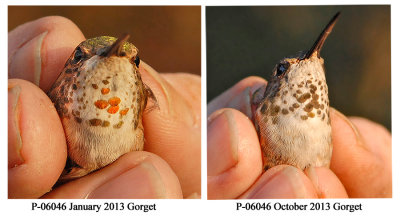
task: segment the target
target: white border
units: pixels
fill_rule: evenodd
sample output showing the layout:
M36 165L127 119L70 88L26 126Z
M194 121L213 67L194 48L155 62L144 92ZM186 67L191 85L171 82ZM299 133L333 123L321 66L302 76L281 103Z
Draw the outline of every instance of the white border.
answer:
M217 218L227 218L240 219L247 217L267 219L273 216L285 219L308 219L312 218L329 219L346 218L357 219L361 217L371 219L386 217L393 219L399 215L400 206L399 199L399 154L398 121L399 103L397 99L399 92L399 68L396 64L399 59L398 53L399 49L399 4L395 1L330 1L318 2L306 0L301 2L295 1L285 1L273 2L249 0L245 1L231 0L224 1L210 0L185 1L171 0L167 1L153 0L127 1L118 0L110 1L97 1L89 0L84 2L75 0L61 1L42 0L38 1L20 0L1 1L0 15L1 19L0 28L1 32L0 37L3 48L7 47L7 20L8 12L7 5L98 5L126 5L130 4L141 5L202 5L202 22L201 26L202 54L202 87L201 97L202 107L202 185L202 200L110 200L116 202L134 202L138 204L147 204L156 203L158 211L146 213L134 212L102 212L98 213L86 212L30 212L31 203L38 200L7 200L7 172L4 167L7 159L7 141L6 137L7 131L6 123L7 119L6 101L2 101L0 130L1 138L1 160L4 172L0 172L0 185L1 193L0 210L2 210L2 219L18 218L25 217L32 219L58 219L85 218L108 219L113 216L146 219L172 218L177 219L188 218L192 219ZM368 4L391 4L391 30L392 88L392 131L393 141L392 145L393 183L393 199L367 199L335 200L255 200L250 202L274 202L290 203L295 202L304 204L310 202L340 202L344 204L351 204L362 203L365 211L352 213L331 211L307 212L283 211L235 211L237 201L231 200L207 201L207 182L207 158L206 103L206 49L205 26L205 6L252 5L312 5L316 3L323 5L345 5ZM0 61L3 72L0 82L2 91L5 91L7 79L7 52L3 49L1 53ZM79 200L79 203L90 204L96 203L101 204L107 200ZM52 200L49 202L74 202L78 200ZM7 100L6 92L1 92L1 100ZM240 202L249 202L243 200Z

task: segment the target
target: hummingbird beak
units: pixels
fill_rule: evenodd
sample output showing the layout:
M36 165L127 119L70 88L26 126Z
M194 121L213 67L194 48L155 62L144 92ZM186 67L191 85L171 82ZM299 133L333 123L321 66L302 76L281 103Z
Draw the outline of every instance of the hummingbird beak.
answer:
M320 52L324 43L328 36L331 32L337 21L340 14L340 12L337 12L324 29L314 44L311 48L307 53L303 59L308 59L316 53L317 57L320 58Z
M101 54L101 56L108 57L115 55L116 56L124 56L124 54L122 52L123 46L124 44L130 36L130 35L125 33L120 37L106 50Z

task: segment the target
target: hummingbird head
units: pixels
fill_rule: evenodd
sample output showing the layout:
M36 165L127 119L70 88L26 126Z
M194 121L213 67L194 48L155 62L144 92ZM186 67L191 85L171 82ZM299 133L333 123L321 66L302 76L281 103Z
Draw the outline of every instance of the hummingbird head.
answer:
M72 54L64 66L80 67L87 61L94 57L98 58L99 60L108 58L113 57L126 57L129 61L135 67L133 68L138 68L140 63L140 59L138 55L138 49L132 44L126 41L130 37L127 33L118 38L107 36L102 36L89 39L83 42L77 46Z
M296 94L302 94L298 89L305 87L311 87L309 92L314 93L318 90L328 90L324 88L325 80L324 59L320 56L320 52L328 36L331 32L341 12L337 12L321 33L311 48L297 57L293 58L285 58L278 63L274 68L273 73L266 90L264 96L271 98L269 99L281 98L279 92L286 88L288 89L287 94L291 91L293 96ZM287 93L284 90L283 93Z

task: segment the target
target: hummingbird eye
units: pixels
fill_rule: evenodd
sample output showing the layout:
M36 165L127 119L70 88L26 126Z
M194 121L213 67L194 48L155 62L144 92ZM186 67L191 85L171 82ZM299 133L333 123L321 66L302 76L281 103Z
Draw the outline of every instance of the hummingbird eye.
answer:
M140 61L140 60L139 56L136 56L134 62L137 67L139 67Z
M76 64L81 61L84 56L84 54L81 49L80 47L76 49L73 60L71 61L75 64Z
M276 76L280 77L284 75L288 69L290 65L289 63L285 62L286 63L282 63L278 64L276 71Z

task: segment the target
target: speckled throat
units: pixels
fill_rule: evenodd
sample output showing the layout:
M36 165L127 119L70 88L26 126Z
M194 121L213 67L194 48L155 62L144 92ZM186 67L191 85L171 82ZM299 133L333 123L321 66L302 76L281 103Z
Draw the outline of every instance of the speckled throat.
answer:
M150 89L142 82L138 67L140 62L137 49L133 44L126 42L130 35L124 35L119 38L105 36L89 39L79 44L67 61L60 75L50 90L48 94L54 104L61 119L67 139L68 151L68 161L61 179L73 179L84 175L109 164L125 153L135 150L142 150L144 142L144 131L142 123L142 117L148 98L156 99Z
M337 13L331 20L322 32L310 50L296 58L286 58L280 61L274 69L272 77L265 89L261 89L255 92L252 99L254 121L256 129L258 133L263 154L264 169L266 170L274 166L282 164L288 164L303 169L312 166L318 167L323 166L329 167L332 152L331 129L329 113L329 105L328 90L325 77L324 61L320 56L320 51L327 37L338 19L339 13Z

